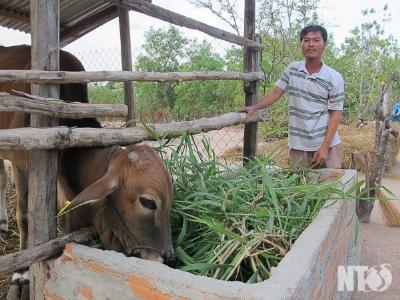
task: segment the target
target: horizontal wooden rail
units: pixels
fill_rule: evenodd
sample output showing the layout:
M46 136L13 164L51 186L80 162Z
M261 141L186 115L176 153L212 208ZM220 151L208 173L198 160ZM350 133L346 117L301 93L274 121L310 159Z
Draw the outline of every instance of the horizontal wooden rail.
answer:
M228 32L198 21L147 2L140 0L108 0L115 4L150 16L180 26L200 31L219 39L239 45L249 47L253 47L257 49L262 49L263 45L241 36Z
M12 111L37 114L54 117L79 119L86 118L93 118L102 116L113 117L124 117L128 114L128 109L126 105L98 104L93 104L74 102L67 102L57 99L45 98L31 95L19 92L13 92L16 94L11 94L0 92L0 111Z
M266 115L265 111L257 111L248 118L246 113L239 113L233 112L224 114L220 116L211 118L206 118L190 121L151 125L151 130L140 127L133 127L120 129L104 128L73 128L63 127L41 128L23 128L0 130L0 150L31 150L78 147L105 146L117 144L122 145L127 145L137 143L146 140L155 140L159 136L179 137L182 133L189 131L193 133L204 132L242 123L257 122L266 120Z
M89 228L85 228L80 230L49 241L34 247L17 252L5 255L0 257L0 273L7 272L11 272L25 268L36 262L42 261L47 259L53 256L60 254L67 243L74 242L80 243L88 241L93 235L93 229Z
M0 82L9 82L16 83L20 82L41 84L52 83L57 83L61 84L70 83L84 83L106 81L152 81L156 82L173 81L213 80L231 80L254 81L264 79L264 74L260 72L251 72L247 73L239 72L215 71L181 72L144 72L122 71L103 71L81 72L53 71L27 70L0 70Z

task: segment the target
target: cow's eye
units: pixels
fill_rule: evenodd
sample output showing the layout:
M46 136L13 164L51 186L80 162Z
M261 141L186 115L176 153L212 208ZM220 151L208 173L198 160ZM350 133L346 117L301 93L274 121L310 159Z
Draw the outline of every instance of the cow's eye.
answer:
M146 197L139 197L140 204L144 207L151 210L156 210L157 208L157 206L154 200L151 199Z

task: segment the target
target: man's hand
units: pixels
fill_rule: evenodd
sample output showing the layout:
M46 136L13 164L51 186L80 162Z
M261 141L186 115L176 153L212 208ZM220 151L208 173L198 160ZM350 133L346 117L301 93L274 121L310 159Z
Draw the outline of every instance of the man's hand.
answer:
M238 110L238 112L246 112L248 116L252 115L256 110L261 109L268 107L277 100L279 99L279 98L285 91L278 87L275 87L271 92L266 95L258 102L250 106L243 107Z
M313 158L313 167L321 167L325 165L328 155L329 150L329 146L324 145L320 145L322 146L314 153Z
M248 107L243 107L238 110L238 112L246 112L248 116L252 115L256 110L253 106L246 106Z

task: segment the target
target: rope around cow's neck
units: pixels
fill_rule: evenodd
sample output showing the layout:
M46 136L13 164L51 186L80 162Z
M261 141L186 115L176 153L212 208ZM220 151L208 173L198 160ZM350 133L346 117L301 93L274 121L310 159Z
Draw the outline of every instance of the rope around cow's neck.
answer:
M134 243L135 239L127 227L118 213L110 198L107 198L107 203L112 214L117 224L120 229L124 234L126 236ZM163 255L162 251L154 247L150 246L138 245L140 246L133 246L133 252L136 252L137 250L146 249L151 250L157 253L162 257Z

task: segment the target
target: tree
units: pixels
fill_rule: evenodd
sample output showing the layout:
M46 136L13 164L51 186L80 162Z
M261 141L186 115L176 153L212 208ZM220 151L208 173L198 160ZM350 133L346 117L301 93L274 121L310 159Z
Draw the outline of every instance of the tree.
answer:
M180 118L196 118L234 110L243 100L242 82L234 81L188 81L190 82L137 83L136 88L138 113L150 113L160 108L168 109ZM194 71L210 71L237 70L242 68L242 53L233 47L228 53L227 60L215 51L209 43L205 41L201 42L185 38L177 29L171 26L167 29L151 30L147 33L143 53L137 58L136 69L140 71L155 71L160 72L183 71L189 72Z
M372 118L376 100L379 98L380 87L383 82L391 82L398 72L399 66L399 48L395 39L391 36L386 37L384 29L385 22L388 20L388 7L386 4L383 9L383 18L379 21L377 18L375 9L367 9L362 12L364 18L372 19L370 21L366 21L359 27L354 28L351 32L351 36L347 38L341 47L341 52L338 57L337 62L335 67L341 72L345 79L346 87L346 101L353 116L368 119ZM396 89L395 85L392 89Z
M170 72L179 71L187 56L189 40L182 35L174 26L170 26L167 30L159 29L155 31L152 27L145 35L145 42L143 46L143 53L138 56L135 67L137 71ZM175 99L174 90L177 82L166 82L162 83L143 83L137 84L137 89L138 109L146 110L146 106L151 108L154 105L161 107L173 108Z
M230 28L234 30L236 34L241 35L240 31L241 26L239 24L243 23L241 19L238 14L239 9L238 8L236 1L224 0L212 1L214 0L190 0L189 2L193 4L197 7L205 8L209 10L221 20L227 24Z
M243 94L241 83L232 81L193 81L191 82L185 82L176 87L176 92L177 98L174 110L179 115L188 118L197 118L202 116L213 115L224 112L235 110L235 100L238 90ZM205 41L198 43L196 40L191 43L187 64L183 65L183 71L218 71L228 69L225 60L219 54L213 51L211 44Z

